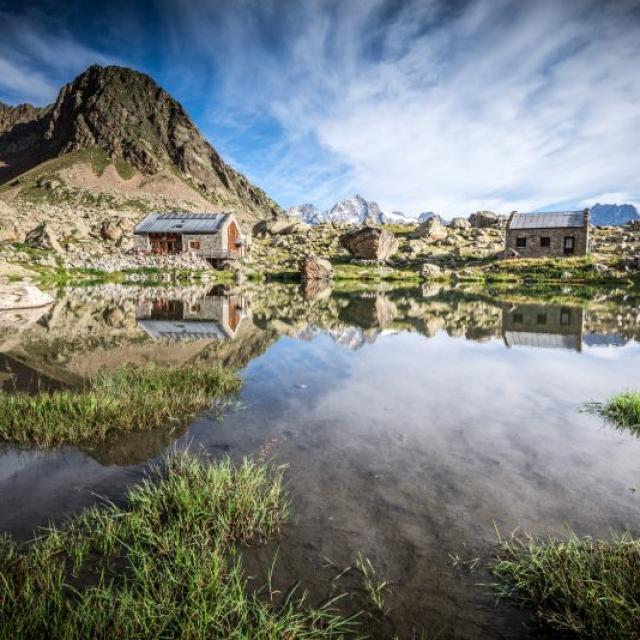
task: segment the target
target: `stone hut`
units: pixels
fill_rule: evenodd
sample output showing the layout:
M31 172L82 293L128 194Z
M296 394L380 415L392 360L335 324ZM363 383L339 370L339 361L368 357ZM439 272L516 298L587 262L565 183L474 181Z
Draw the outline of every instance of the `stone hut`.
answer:
M226 261L243 257L246 253L246 244L235 216L231 213L150 213L134 229L134 248L140 252L161 255L193 252L216 266Z
M505 255L530 258L541 257L584 256L589 252L589 209L583 211L571 212L523 213L513 212L510 216L507 224L505 248Z

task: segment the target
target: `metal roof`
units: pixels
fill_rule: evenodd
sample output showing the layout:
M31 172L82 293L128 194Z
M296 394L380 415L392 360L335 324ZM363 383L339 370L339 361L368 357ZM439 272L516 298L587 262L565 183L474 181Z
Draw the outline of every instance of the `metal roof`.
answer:
M583 211L569 211L565 212L525 213L514 213L507 227L510 229L533 229L556 228L580 228L585 226Z
M230 214L226 213L151 213L144 218L134 229L134 234L159 233L207 234L214 234L218 232L222 226L225 220Z
M563 334L543 333L520 331L505 331L503 336L508 347L519 346L539 348L555 348L576 350L580 350L581 343L579 335L571 334Z
M184 341L189 340L198 340L209 339L224 340L229 337L228 333L215 321L180 321L141 319L136 322L145 332L155 339L167 339Z

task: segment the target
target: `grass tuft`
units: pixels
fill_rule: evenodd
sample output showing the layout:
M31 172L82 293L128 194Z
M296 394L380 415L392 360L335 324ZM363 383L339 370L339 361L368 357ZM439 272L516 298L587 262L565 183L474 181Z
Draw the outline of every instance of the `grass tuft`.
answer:
M216 367L210 368L191 366L180 368L164 368L152 365L142 367L125 367L115 371L103 371L89 381L84 389L45 391L32 395L24 392L0 393L0 440L47 447L69 444L96 443L116 434L162 427L172 420L181 423L198 411L208 408L215 397L236 391L240 381L235 374Z
M310 609L302 599L277 602L270 590L256 592L248 586L236 545L261 542L276 534L289 514L289 505L282 486L283 468L259 465L247 460L235 467L228 460L209 465L186 453L171 455L159 476L130 489L126 508L110 505L88 509L60 528L51 528L23 548L5 537L0 546L0 638L122 638L127 640L152 638L229 639L283 640L341 638L354 629L354 621L334 615L329 608Z
M590 403L585 406L586 410L597 413L618 428L631 431L636 435L640 435L640 392L634 391L625 391L614 395L608 399L605 403Z
M498 559L492 569L499 595L533 608L539 622L558 631L593 640L631 639L640 637L640 541L624 535L609 541L579 538L572 533L566 540L552 539L540 541L530 537L512 537L501 542Z

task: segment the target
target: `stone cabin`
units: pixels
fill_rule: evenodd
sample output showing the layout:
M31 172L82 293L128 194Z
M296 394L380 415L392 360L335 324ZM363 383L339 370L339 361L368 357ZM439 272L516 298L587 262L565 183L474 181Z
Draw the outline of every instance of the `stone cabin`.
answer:
M246 253L246 244L235 216L231 213L150 213L134 229L134 249L140 252L158 255L187 253L191 252L205 259L215 266L230 260L243 257Z
M571 212L523 213L513 212L508 219L506 233L505 254L508 258L512 256L532 258L543 257L584 256L589 252L589 209L583 211Z

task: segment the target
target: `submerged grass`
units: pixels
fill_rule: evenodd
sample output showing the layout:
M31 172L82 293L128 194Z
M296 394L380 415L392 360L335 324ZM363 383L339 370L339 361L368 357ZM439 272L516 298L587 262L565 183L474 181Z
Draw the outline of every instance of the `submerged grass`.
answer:
M43 391L33 395L22 392L0 393L0 440L39 446L54 446L65 444L95 443L118 433L157 428L171 421L182 422L194 413L210 406L214 397L235 391L240 384L237 375L218 367L209 368L194 366L178 368L164 368L152 365L141 367L125 367L118 370L101 372L81 389Z
M169 457L159 479L149 479L129 491L126 508L109 505L88 509L61 528L52 528L22 548L6 537L0 545L0 638L120 638L257 639L282 640L340 638L354 630L354 621L337 616L326 606L315 609L307 606L303 599L286 598L278 603L269 588L259 592L249 588L236 545L261 542L276 534L289 514L289 505L282 486L283 469L257 464L247 460L235 467L228 460L209 465L184 452Z
M600 415L619 429L628 430L636 435L640 435L640 392L634 391L625 391L616 394L611 397L604 403L591 403L586 405L586 410Z
M608 541L579 538L572 533L566 540L550 539L541 541L530 537L512 537L500 543L499 557L493 568L499 594L533 608L538 621L558 631L593 640L640 639L640 541L625 535Z

